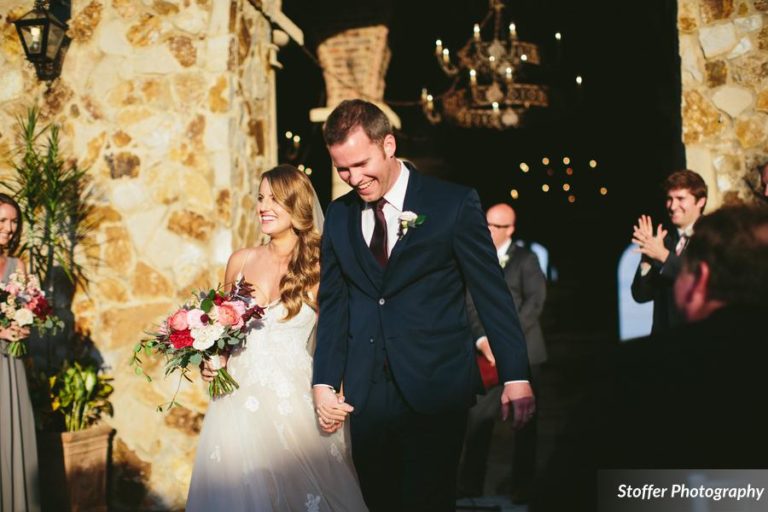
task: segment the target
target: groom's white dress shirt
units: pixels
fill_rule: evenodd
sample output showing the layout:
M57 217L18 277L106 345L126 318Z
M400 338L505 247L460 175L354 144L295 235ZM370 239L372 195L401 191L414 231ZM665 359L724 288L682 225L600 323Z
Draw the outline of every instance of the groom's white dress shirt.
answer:
M388 192L383 196L386 201L383 210L387 227L387 245L388 255L391 254L392 250L398 239L399 223L399 218L403 211L404 203L410 172L406 166L399 160L400 168L400 172L398 178ZM362 212L361 222L362 232L366 245L370 245L375 225L374 207L375 203L367 203Z

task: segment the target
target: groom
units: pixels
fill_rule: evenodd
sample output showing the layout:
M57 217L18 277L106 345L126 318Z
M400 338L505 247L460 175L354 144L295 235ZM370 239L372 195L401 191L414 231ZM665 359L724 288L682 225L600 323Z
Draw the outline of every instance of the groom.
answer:
M455 480L468 409L473 403L479 380L475 359L475 349L464 300L468 288L491 343L501 381L506 382L501 398L503 418L514 406L514 426L519 428L529 421L536 407L529 382L526 346L512 298L505 284L476 191L421 175L411 166L395 158L396 142L387 117L376 105L360 100L346 100L331 113L324 127L324 137L335 168L353 191L331 203L327 211L321 252L320 311L314 360L313 394L321 428L329 432L339 428L347 413L353 412L350 424L353 456L364 497L371 511L453 511L455 507ZM343 384L344 402L337 398Z

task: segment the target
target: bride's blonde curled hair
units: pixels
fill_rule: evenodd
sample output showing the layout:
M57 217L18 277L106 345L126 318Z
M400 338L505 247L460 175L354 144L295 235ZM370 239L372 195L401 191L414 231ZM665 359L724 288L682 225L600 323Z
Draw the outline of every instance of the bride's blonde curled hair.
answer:
M287 311L285 321L298 314L304 302L314 309L317 309L316 297L312 297L309 292L319 282L320 270L320 234L315 227L313 215L315 195L311 182L306 175L291 165L282 164L262 174L262 178L268 181L275 200L290 214L293 229L299 239L293 250L287 271L280 281L281 300Z

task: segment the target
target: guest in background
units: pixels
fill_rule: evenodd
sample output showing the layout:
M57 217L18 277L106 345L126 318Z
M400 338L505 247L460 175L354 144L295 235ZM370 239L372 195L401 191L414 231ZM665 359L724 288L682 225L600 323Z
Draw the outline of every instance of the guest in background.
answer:
M535 394L542 364L548 358L539 319L542 312L546 295L546 279L541 269L537 256L531 251L514 243L512 237L515 231L516 214L513 208L506 204L497 204L488 209L486 219L506 283L513 297L527 345L532 384ZM495 419L499 416L501 385L497 385L479 398L478 403L470 409L462 461L459 468L458 489L459 496L473 497L482 495L486 471L486 465ZM537 415L522 429L514 433L514 448L511 480L513 501L525 502L534 474L536 463L536 449ZM478 351L495 367L495 361L485 331L470 296L468 296L468 312Z
M681 256L693 231L694 225L703 212L707 199L707 185L698 173L688 170L673 172L664 182L663 188L666 193L666 208L669 218L669 224L656 226L655 232L651 216L642 215L634 227L633 240L642 256L632 284L632 296L639 303L653 301L654 305L652 332L659 332L681 323L681 318L674 305L672 286L680 268Z
M604 363L606 371L561 437L532 501L530 510L596 510L597 470L613 468L636 469L696 468L749 469L764 468L768 455L765 434L768 429L768 414L763 404L768 378L764 368L768 355L763 312L768 301L768 209L733 205L701 218L682 258L681 270L674 284L674 299L686 324L620 345ZM612 496L600 496L604 506Z
M36 437L34 418L23 360L9 355L7 350L9 342L29 337L29 328L0 327L0 511L27 512L40 510ZM23 262L13 256L18 247L22 230L21 210L15 200L4 193L0 193L0 283L5 283L11 274L24 272Z

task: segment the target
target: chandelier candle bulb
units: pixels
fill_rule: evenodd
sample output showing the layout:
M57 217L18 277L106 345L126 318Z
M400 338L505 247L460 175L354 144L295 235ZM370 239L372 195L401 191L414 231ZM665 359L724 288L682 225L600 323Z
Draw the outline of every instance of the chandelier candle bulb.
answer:
M441 40L437 38L435 45L435 53L438 58L443 52L443 45Z
M476 86L477 84L477 73L475 69L470 69L469 74L470 78L470 82L472 86Z
M442 51L442 55L443 61L445 64L449 64L450 63L450 59L449 50L446 48L445 47Z
M514 23L510 23L509 28L509 35L511 40L517 39L516 24Z
M474 40L478 42L480 41L480 28L479 24L475 23L473 27L473 32Z
M555 38L558 42L559 41L562 39L562 36L560 32L556 32L555 34Z
M508 82L512 82L513 74L512 68L511 67L507 67L505 71L506 81Z
M427 102L427 107L430 112L433 111L434 107L434 100L432 95L430 94L428 94L426 98Z
M493 102L492 104L493 112L495 115L499 115L500 111L498 102Z

